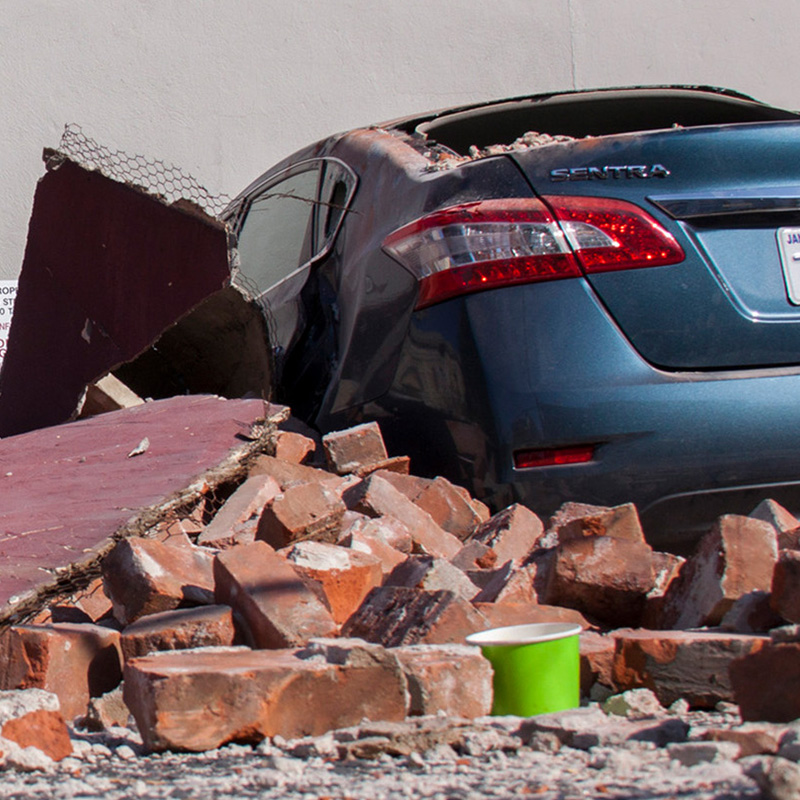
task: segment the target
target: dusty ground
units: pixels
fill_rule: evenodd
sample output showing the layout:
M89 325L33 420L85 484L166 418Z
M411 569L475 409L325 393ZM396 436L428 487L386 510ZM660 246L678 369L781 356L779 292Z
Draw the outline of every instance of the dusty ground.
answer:
M341 759L335 755L335 741L348 738L347 731L302 742L266 742L256 747L231 745L203 754L140 755L138 735L120 728L101 734L74 733L76 753L47 772L28 773L13 771L3 773L0 795L8 799L53 798L121 800L125 798L286 798L290 800L321 800L325 798L367 798L424 797L437 799L535 797L545 800L577 800L581 798L647 798L654 800L694 800L767 797L746 774L757 757L734 761L721 749L713 760L688 765L703 749L697 740L707 728L734 725L739 719L731 712L672 714L665 718L689 722L689 745L658 746L651 742L631 741L581 749L563 746L555 753L552 738L541 736L525 746L514 733L523 721L518 718L487 718L466 728L456 749L443 743L426 751L394 756L376 751L373 758Z

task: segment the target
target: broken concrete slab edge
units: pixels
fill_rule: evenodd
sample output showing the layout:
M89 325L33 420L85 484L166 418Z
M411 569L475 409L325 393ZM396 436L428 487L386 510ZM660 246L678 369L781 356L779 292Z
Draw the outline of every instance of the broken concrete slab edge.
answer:
M161 522L171 516L180 516L181 512L197 504L203 495L212 492L224 484L244 480L253 462L259 455L274 455L274 436L278 425L289 417L289 408L279 406L276 412L256 421L251 428L253 438L240 437L244 443L240 448L233 448L221 463L198 476L185 487L158 504L140 510L81 560L77 561L58 571L54 580L36 587L13 598L16 602L8 602L0 608L0 630L18 624L23 624L34 616L43 603L72 591L84 589L100 574L102 561L121 539L144 537Z

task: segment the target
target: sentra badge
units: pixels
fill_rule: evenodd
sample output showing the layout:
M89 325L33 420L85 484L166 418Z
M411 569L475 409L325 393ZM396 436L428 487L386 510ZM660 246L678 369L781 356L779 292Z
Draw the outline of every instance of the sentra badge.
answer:
M572 181L633 179L666 178L671 174L667 168L660 164L654 164L650 166L645 165L595 166L553 169L550 173L550 179L555 182Z

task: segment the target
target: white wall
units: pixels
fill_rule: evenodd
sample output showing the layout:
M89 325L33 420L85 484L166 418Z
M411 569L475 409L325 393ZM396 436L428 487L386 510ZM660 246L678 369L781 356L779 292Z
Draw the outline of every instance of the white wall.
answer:
M681 82L728 86L777 104L800 109L800 51L793 36L800 27L800 2L789 0L362 0L0 0L0 120L0 177L6 202L0 225L0 278L14 278L20 268L35 182L42 173L41 149L57 145L64 123L79 123L87 135L108 146L170 162L193 174L211 190L234 194L272 163L302 145L333 132L410 113L469 101L551 90L613 85Z

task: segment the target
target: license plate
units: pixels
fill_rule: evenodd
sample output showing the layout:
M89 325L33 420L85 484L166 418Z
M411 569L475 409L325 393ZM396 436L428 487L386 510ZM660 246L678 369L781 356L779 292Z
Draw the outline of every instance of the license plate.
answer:
M800 306L800 227L784 227L777 230L777 240L789 299L792 304Z

